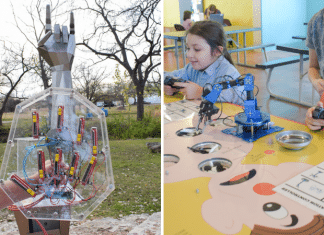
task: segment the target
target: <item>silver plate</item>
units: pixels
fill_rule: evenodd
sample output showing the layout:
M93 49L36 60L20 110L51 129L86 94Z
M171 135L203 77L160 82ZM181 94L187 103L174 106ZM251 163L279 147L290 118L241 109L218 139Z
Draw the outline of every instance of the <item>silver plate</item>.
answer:
M310 143L312 139L313 138L311 134L303 131L295 130L288 130L290 131L285 131L277 134L276 137L277 142L282 146L288 149L294 150L298 150L303 148L310 144Z

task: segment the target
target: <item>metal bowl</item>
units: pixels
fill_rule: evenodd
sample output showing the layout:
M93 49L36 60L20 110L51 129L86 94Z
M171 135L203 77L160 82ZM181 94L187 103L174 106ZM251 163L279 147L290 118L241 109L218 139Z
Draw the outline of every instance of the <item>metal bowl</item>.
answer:
M280 145L288 149L294 150L298 150L303 148L307 146L311 142L312 138L313 138L311 134L303 131L295 130L291 130L287 131L284 131L276 135L276 139Z
M196 144L193 146L188 148L194 152L199 153L205 154L214 153L218 151L222 147L219 143L213 142L203 142Z
M202 132L202 131L199 127L198 132L195 127L189 127L187 128L181 129L176 132L177 137L178 136L189 137L193 137L201 134Z

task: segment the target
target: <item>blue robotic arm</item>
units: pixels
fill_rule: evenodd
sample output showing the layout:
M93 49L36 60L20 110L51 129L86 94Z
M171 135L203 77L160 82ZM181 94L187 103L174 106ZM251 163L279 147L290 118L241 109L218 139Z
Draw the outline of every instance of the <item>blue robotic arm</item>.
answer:
M254 96L253 89L254 91L254 78L252 74L248 74L243 78L239 78L235 80L221 82L213 85L209 84L205 85L203 93L203 100L200 106L199 117L199 122L196 128L198 130L201 122L205 117L205 123L211 120L211 116L218 113L219 109L212 104L216 103L222 91L231 88L238 86L244 86L244 90L247 94L247 100L244 101L244 109L248 120L255 122L259 122L261 119L261 114L259 109L257 106L257 101Z
M199 131L199 126L204 119L204 127L201 132L205 129L205 128L211 121L211 116L218 113L219 110L214 104L217 100L223 90L231 88L238 86L244 86L244 92L246 90L247 98L244 102L244 112L237 114L234 119L237 125L234 129L232 128L224 130L223 132L229 134L235 135L240 137L249 142L253 141L265 135L273 132L278 130L271 129L270 120L270 115L266 113L260 111L260 109L257 105L257 101L255 97L253 92L254 88L254 77L252 74L248 74L243 78L239 78L235 80L227 81L215 84L214 85L208 84L205 85L202 97L204 98L200 105L199 115L199 119L198 123L196 127L196 131Z

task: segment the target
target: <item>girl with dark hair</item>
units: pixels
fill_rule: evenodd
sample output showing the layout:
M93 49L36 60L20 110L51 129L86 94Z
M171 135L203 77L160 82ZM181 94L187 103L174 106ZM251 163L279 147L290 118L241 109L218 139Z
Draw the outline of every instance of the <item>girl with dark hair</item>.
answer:
M187 36L186 40L187 46L187 57L190 63L188 64L182 69L171 72L165 72L164 77L170 76L173 77L178 77L188 82L184 83L174 83L175 86L184 87L179 90L185 95L187 99L201 99L203 88L207 83L213 84L227 80L237 79L240 75L240 74L233 64L231 57L226 48L226 36L222 26L218 22L206 21L198 21L187 32ZM220 101L233 103L243 105L245 97L245 91L243 94L243 87L237 87L226 90L223 90L220 96ZM164 89L166 95L173 95L177 90L166 85Z
M184 25L182 26L186 29L184 30L188 30L192 25L191 16L192 13L189 11L184 11L183 20L184 20L182 25Z
M210 6L205 10L204 15L205 20L209 20L210 14L221 14L220 10L218 10L214 4L210 4L212 5L208 5Z

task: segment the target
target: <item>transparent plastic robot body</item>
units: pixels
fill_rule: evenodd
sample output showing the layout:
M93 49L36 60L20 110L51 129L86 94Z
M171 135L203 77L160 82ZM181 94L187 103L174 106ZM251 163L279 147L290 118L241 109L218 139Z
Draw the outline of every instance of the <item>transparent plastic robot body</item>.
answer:
M67 220L82 220L92 212L115 188L109 150L108 134L104 112L72 89L62 88L50 88L19 104L16 108L0 173L0 179L11 180L14 184L19 186L20 190L13 190L2 183L0 186L12 200L21 212L28 218ZM19 193L28 193L30 197L19 202ZM90 120L85 120L84 117L89 110L95 116Z

